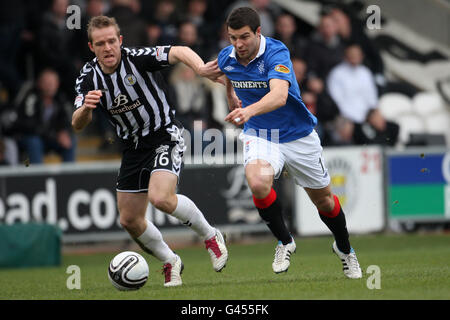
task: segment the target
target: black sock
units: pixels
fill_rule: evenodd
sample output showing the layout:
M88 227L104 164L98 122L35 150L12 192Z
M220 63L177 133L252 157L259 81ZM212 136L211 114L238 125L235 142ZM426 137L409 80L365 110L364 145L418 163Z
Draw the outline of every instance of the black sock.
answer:
M329 214L325 213L319 211L319 215L321 219L327 226L334 236L338 249L345 254L349 254L351 249L348 231L346 226L346 222L345 215L342 209L336 196L334 194L335 200L335 211L339 210L338 214L333 217L333 214Z
M259 213L259 214L263 221L265 221L268 227L275 237L285 245L292 241L292 237L284 221L282 213L282 207L280 201L276 198L276 194L273 188L269 196L265 199L258 199L254 198L254 201ZM268 202L273 201L270 205L267 206L260 203L270 197L271 198Z

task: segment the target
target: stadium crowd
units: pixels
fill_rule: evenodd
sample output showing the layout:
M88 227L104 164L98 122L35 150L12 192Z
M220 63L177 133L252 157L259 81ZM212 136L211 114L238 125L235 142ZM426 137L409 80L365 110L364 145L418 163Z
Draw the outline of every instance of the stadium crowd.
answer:
M13 165L26 161L42 164L44 155L51 151L58 153L64 161L76 161L76 137L69 123L73 109L75 79L84 63L94 57L88 48L86 27L90 17L103 14L115 17L120 26L125 46L181 45L190 47L200 55L205 62L215 59L220 50L229 45L225 21L227 15L234 8L240 6L252 6L260 13L263 35L281 40L290 50L294 69L306 106L318 119L317 130L324 145L372 144L396 145L399 125L385 120L377 108L378 97L391 89L384 77L383 62L377 49L365 33L365 23L359 18L357 5L341 5L339 1L324 1L318 26L314 27L299 19L269 0L248 0L226 1L204 0L165 0L151 1L129 0L48 0L44 1L17 0L0 4L0 120L0 164ZM201 121L201 131L210 128L225 129L229 125L223 120L228 112L224 86L198 77L193 71L180 64L174 67L163 70L179 118L188 130L194 130L194 121ZM71 29L67 27L69 5L77 5L81 10L81 28ZM95 117L95 132L107 141L112 129L99 112Z

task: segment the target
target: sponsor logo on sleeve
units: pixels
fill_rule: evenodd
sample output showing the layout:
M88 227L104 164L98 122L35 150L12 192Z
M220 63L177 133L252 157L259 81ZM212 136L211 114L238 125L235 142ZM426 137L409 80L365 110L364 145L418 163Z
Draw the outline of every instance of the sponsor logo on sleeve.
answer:
M169 47L167 46L157 46L156 49L156 60L159 61L166 61L167 59L167 53L165 53L165 49Z
M276 65L274 69L275 71L287 74L290 73L290 69L287 67L281 64L277 64L279 65Z
M75 105L78 105L83 99L83 95L78 95L75 99Z

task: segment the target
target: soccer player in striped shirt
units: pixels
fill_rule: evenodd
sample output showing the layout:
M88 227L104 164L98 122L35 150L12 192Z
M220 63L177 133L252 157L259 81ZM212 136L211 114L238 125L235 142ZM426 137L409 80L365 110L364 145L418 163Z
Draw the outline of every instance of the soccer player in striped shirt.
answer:
M192 68L199 76L205 76L214 81L221 75L216 62L204 63L202 59L188 47L171 46L131 48L122 47L122 38L119 27L114 18L99 16L91 18L88 27L89 47L96 57L84 65L76 82L75 110L72 117L72 125L77 132L88 126L92 118L93 109L98 108L105 112L125 146L117 181L117 201L121 224L135 241L147 252L153 255L164 263L165 287L182 285L181 274L183 267L180 257L173 252L164 241L160 232L151 222L145 219L146 209L149 201L158 209L177 218L184 224L190 227L204 240L215 271L221 271L227 262L228 254L222 234L208 223L203 214L189 198L175 192L181 168L183 153L185 149L181 125L176 121L162 77L158 71L171 65L181 62Z

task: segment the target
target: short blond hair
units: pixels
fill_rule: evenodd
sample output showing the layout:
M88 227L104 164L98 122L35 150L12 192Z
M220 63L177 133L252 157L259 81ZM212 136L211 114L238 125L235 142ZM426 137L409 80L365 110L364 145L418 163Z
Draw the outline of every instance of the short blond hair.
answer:
M117 36L120 37L120 28L116 21L114 17L110 17L101 15L103 16L96 16L91 18L88 24L87 28L88 38L89 42L92 42L92 33L93 29L99 29L108 27L112 26L115 27L115 28L117 32Z

